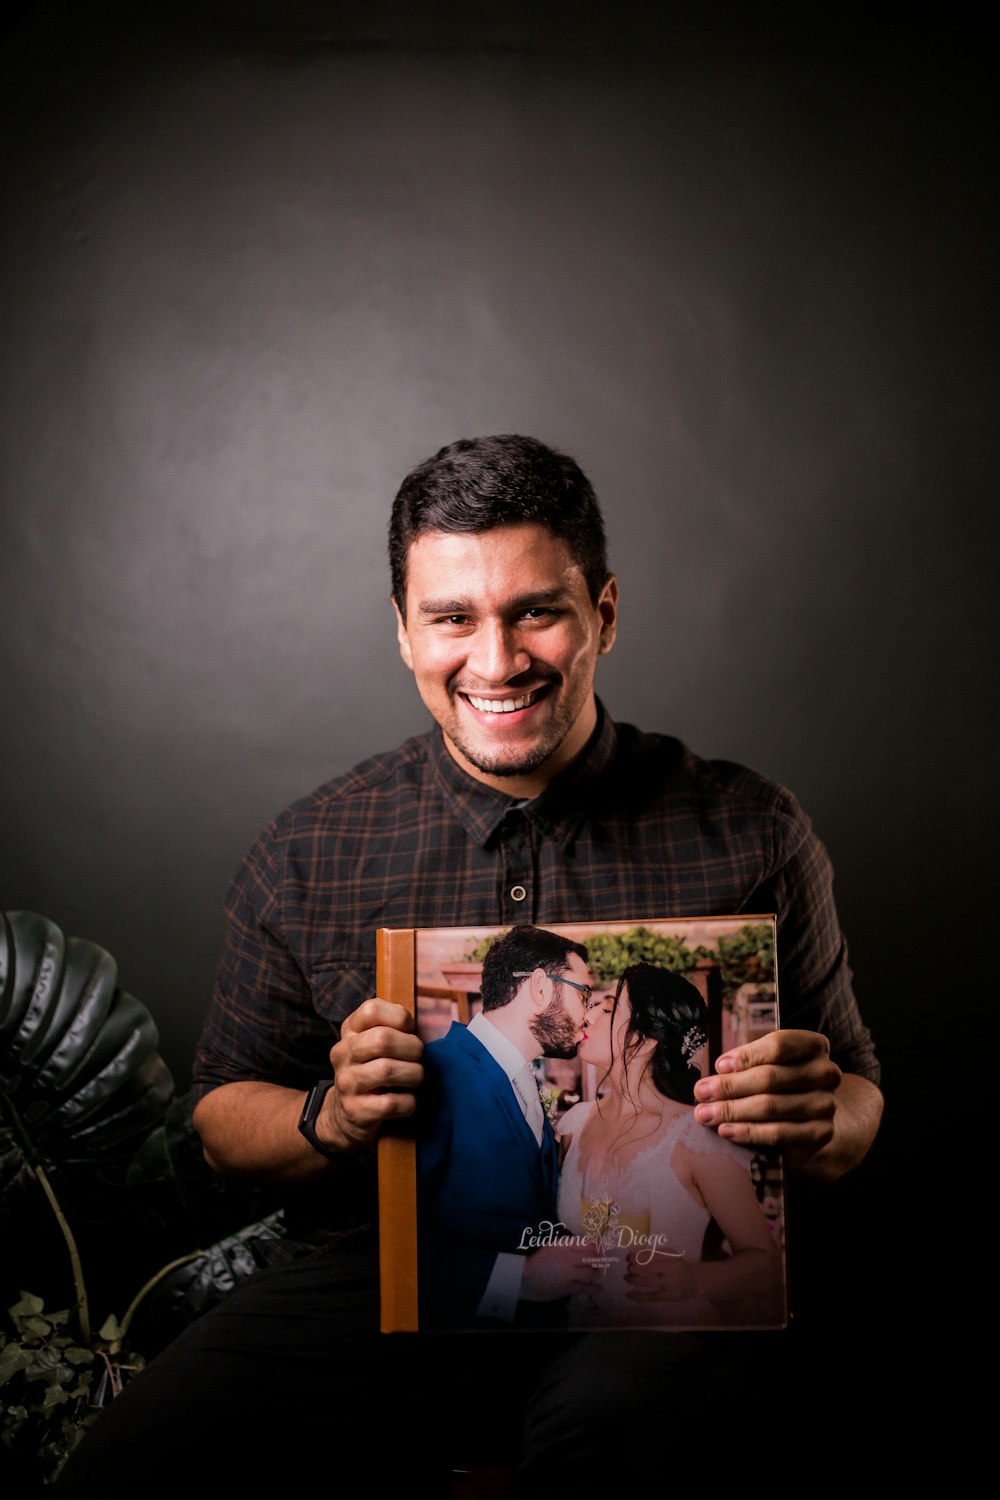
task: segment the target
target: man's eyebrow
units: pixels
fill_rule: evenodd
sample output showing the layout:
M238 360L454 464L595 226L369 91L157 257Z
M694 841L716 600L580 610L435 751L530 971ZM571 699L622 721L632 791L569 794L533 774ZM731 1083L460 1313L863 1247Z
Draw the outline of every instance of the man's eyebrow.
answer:
M569 596L569 590L560 586L551 589L539 590L513 597L501 606L501 613L516 614L526 609L542 607L564 602ZM418 606L418 613L424 616L458 614L477 614L477 607L472 599L442 598L421 600Z

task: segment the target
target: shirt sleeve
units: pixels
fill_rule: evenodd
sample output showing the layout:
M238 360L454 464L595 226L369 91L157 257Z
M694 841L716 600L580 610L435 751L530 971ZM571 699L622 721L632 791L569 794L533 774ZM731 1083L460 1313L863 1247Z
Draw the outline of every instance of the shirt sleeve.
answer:
M854 992L846 942L841 931L833 895L833 868L826 850L814 831L810 821L791 794L779 787L772 877L754 900L778 914L779 1019L781 1027L821 1031L829 1038L832 1059L843 1071L859 1075L879 1084L881 1072L870 1033L862 1020Z
M254 844L236 875L226 902L227 934L209 1013L196 1051L191 1095L196 1102L218 1086L237 1081L264 1081L304 1089L330 1072L328 1053L338 1035L330 1022L317 1012L309 980L282 934L281 889L281 846L270 824Z

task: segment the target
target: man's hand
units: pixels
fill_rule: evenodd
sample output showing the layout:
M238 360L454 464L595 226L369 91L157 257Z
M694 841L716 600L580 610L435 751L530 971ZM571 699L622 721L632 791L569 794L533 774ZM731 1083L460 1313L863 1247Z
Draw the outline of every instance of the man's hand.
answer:
M424 1043L414 1032L414 1020L402 1006L376 998L366 1001L342 1023L340 1039L329 1053L336 1084L327 1094L317 1125L317 1134L324 1145L349 1152L372 1145L381 1126L388 1120L412 1115L416 1107L415 1092L423 1078L423 1068L420 1061Z
M830 1059L828 1038L818 1032L781 1029L719 1056L715 1073L695 1084L696 1118L726 1138L744 1146L781 1149L789 1167L805 1175L830 1179L838 1177L859 1163L875 1138L882 1112L882 1095L875 1085L855 1075L844 1074Z
M533 1302L548 1302L576 1293L585 1292L593 1288L598 1279L595 1267L585 1262L586 1249L566 1238L539 1248L526 1257L520 1295L521 1300Z
M413 1021L403 1007L374 998L365 1002L343 1022L340 1039L329 1053L337 1084L328 1091L316 1127L321 1142L348 1157L373 1142L383 1121L414 1113L414 1091L423 1078L420 1058L424 1045L413 1032ZM310 1179L336 1170L336 1165L318 1151L299 1133L298 1123L306 1096L305 1091L253 1079L220 1085L197 1104L193 1117L209 1164L219 1173L267 1182L287 1182Z

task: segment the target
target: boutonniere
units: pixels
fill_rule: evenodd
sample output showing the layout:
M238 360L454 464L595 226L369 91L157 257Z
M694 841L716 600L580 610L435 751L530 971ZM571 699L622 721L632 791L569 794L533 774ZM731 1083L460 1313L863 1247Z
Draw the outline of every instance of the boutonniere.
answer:
M563 1091L557 1086L547 1086L539 1089L539 1094L545 1114L550 1122L554 1120L557 1102Z

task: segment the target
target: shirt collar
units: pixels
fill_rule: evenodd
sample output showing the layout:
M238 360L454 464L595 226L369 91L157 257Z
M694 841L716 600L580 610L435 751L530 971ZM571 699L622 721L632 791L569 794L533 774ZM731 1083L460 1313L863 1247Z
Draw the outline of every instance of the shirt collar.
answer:
M545 836L564 846L569 843L586 816L596 785L613 761L617 744L617 733L613 722L598 699L598 722L590 741L575 763L554 780L536 797L523 805L524 815L534 823ZM485 847L505 817L520 800L498 791L472 777L461 768L447 750L439 728L430 737L430 763L433 774L449 811L479 847Z
M477 1012L470 1021L468 1026L469 1034L476 1037L505 1073L512 1081L529 1064L518 1048L493 1024L483 1012Z

